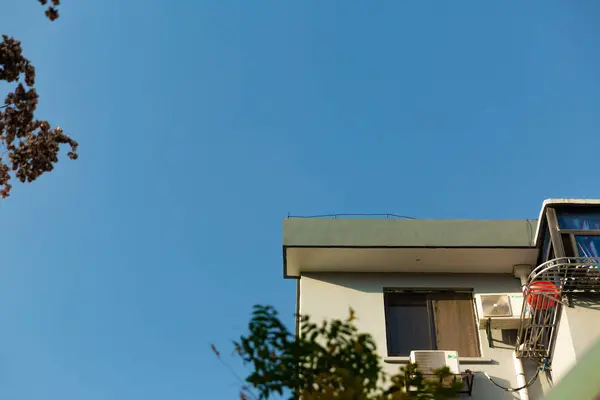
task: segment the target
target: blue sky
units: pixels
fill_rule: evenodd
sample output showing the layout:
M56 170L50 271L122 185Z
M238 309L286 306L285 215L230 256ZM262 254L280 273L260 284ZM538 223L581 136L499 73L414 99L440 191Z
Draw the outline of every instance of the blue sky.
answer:
M229 341L243 332L252 303L275 304L291 324L295 298L295 282L282 279L281 221L289 213L300 215L343 212L391 212L422 218L536 218L543 199L550 197L600 197L596 168L589 157L600 144L600 26L600 3L595 1L461 2L393 1L370 2L314 1L188 1L144 0L64 1L58 22L47 22L36 0L3 2L0 23L3 32L16 36L37 68L40 116L60 125L80 142L80 160L62 162L54 172L27 186L15 185L11 199L0 202L4 251L0 271L0 397L8 399L125 400L237 398L236 380L214 358L208 347L213 342L229 356Z

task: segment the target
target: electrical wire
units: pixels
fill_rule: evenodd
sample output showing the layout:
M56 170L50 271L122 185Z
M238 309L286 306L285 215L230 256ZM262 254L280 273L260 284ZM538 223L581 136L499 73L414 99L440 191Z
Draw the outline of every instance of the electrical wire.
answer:
M358 217L377 216L382 216L398 218L403 219L418 219L410 216L401 215L390 213L344 213L326 214L306 216L292 215L288 214L288 218L329 218L334 217L332 218L343 217L350 217L354 216Z
M532 378L524 385L520 387L516 388L508 388L501 385L497 383L490 377L488 373L481 371L474 371L472 372L477 373L484 374L489 381L496 386L508 392L516 392L529 387L536 381L538 377L541 370L541 369L542 368L538 367L536 372Z
M531 222L528 218L526 221L529 229L528 228L530 239L530 246L534 246L535 239L534 236L534 230Z

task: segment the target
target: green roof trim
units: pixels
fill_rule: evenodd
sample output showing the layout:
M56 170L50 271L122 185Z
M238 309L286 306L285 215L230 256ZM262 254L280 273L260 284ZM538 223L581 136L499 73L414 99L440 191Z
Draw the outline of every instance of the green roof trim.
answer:
M283 246L288 247L483 247L532 247L538 220L450 220L386 219L322 218L288 218L283 220Z

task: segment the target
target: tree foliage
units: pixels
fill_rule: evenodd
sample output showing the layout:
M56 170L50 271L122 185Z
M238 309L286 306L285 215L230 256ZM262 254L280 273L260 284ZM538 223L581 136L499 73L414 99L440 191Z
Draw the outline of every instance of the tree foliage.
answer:
M326 321L319 325L312 322L308 316L300 317L300 335L292 334L280 320L276 311L270 306L255 306L248 328L249 332L234 343L235 352L251 370L245 381L239 398L261 400L273 399L276 394L280 398L311 400L382 400L431 399L454 397L464 384L456 380L447 367L436 371L435 375L426 379L415 364L409 364L399 370L397 374L389 376L383 372L380 358L377 354L375 343L369 334L359 332L353 322L355 318L351 309L349 319ZM213 345L214 352L220 356Z
M78 143L66 135L60 127L51 128L49 121L36 119L34 114L38 105L39 95L34 87L35 81L35 68L28 59L23 56L21 43L13 38L3 34L0 44L0 80L9 83L16 83L14 90L9 92L5 98L4 105L0 107L0 147L3 151L0 155L0 195L4 198L8 197L12 187L10 183L12 174L22 182L32 182L44 173L52 171L58 159L61 144L68 144L72 150L67 154L70 159L76 159ZM45 15L52 21L56 20L59 16L58 12L59 0L52 0L50 5L46 0L38 0L45 8Z
M48 4L48 0L38 0L42 6L44 6L48 5L48 6L45 11L46 16L52 21L56 20L59 16L58 9L57 9L60 4L60 0L51 0L51 4L49 6Z

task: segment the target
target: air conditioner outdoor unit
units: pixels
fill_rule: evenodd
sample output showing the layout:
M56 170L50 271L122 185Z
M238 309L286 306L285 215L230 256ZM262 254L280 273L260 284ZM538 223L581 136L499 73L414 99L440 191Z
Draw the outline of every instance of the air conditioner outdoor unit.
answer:
M491 321L491 329L517 329L521 323L521 314L524 301L524 297L522 293L518 292L514 293L479 294L475 296L476 300L479 323L479 329L487 328ZM526 312L525 317L527 320L530 314Z
M442 368L446 366L449 367L451 373L456 375L460 374L458 355L457 351L429 350L422 350L418 351L411 351L410 356L410 362L418 364L418 370L425 375L433 374L435 370Z

